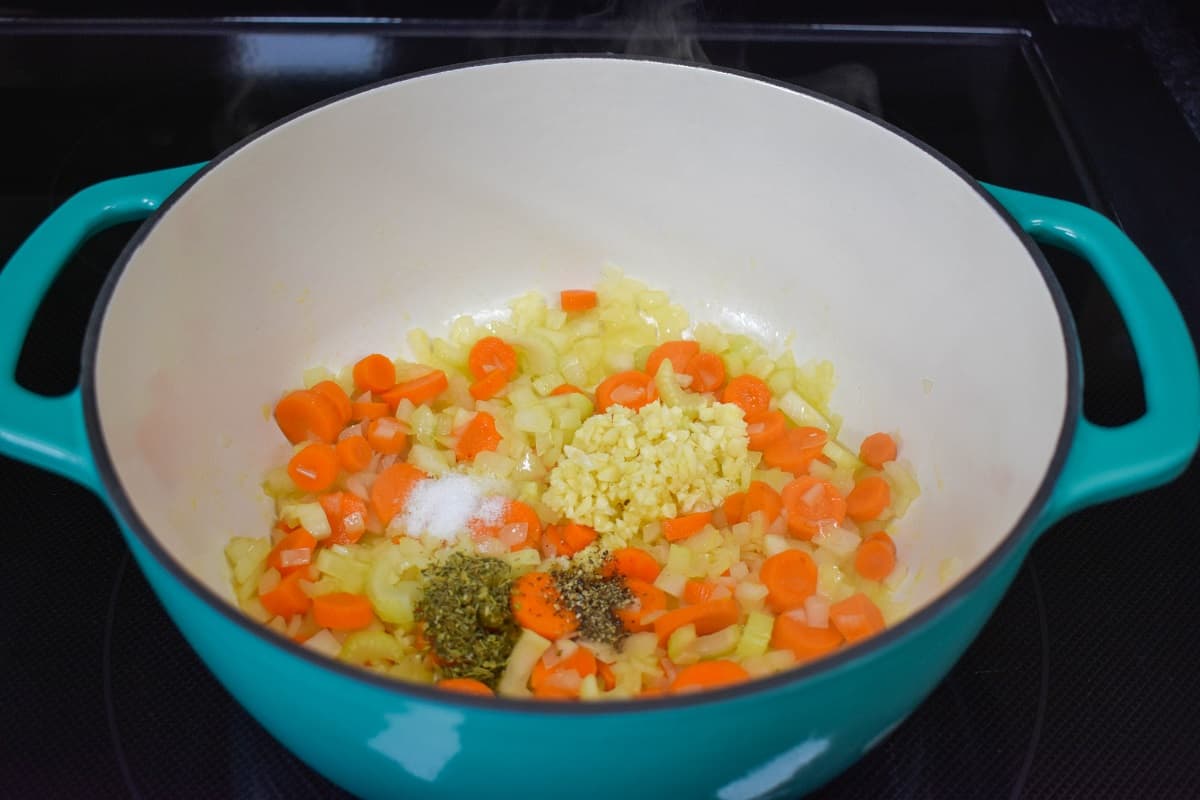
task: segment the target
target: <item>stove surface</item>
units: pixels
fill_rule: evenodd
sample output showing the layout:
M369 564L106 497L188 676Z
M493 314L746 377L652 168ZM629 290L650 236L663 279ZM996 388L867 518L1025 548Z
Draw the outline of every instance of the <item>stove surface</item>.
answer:
M1123 35L1059 30L830 28L740 23L699 26L677 37L602 25L434 22L355 24L179 21L0 23L0 143L0 264L49 211L79 188L104 178L200 161L289 112L364 83L438 65L517 54L612 51L666 55L734 67L807 86L862 107L925 140L979 179L1090 204L1121 222L1162 272L1199 339L1200 148L1132 41ZM932 696L880 746L817 795L827 798L1194 797L1200 784L1200 646L1183 619L1195 605L1195 521L1200 515L1196 465L1170 487L1078 514L1045 534L982 634ZM0 505L5 511L10 568L0 590L0 701L7 733L0 751L0 794L16 797L339 797L343 794L277 744L224 692L187 647L144 582L104 506L87 492L61 479L0 458ZM21 384L52 395L76 381L83 330L99 285L135 227L127 224L94 238L59 278L34 322L17 374ZM1077 316L1084 350L1087 412L1098 423L1132 420L1144 409L1135 359L1112 302L1084 264L1054 251L1049 257Z

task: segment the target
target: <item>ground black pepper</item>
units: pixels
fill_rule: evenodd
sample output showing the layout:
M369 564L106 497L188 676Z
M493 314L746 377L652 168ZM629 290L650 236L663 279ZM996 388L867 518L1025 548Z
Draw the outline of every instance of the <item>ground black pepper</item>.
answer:
M556 571L553 575L563 606L574 612L579 621L579 633L583 639L615 646L627 633L616 613L618 609L628 606L634 601L634 597L620 576L605 576L602 569L609 557L607 553L595 552L578 557L568 568Z

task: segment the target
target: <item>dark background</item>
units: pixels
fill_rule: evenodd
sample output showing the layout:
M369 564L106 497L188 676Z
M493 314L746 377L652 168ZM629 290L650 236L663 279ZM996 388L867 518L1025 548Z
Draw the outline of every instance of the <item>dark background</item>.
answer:
M1156 264L1179 301L1194 337L1200 336L1200 62L1197 2L1108 2L640 2L62 3L19 4L0 2L0 264L48 212L82 186L104 178L204 159L274 119L351 86L444 62L530 51L627 50L639 36L666 54L703 45L705 57L850 98L946 152L978 178L1090 204L1118 221ZM825 798L1200 797L1200 645L1196 637L1200 471L1196 464L1173 486L1085 511L1046 532L978 640L929 699L884 743L818 795ZM0 797L334 797L340 794L281 748L214 682L177 634L133 564L104 506L77 486L0 458L0 497L9 567L0 584ZM16 377L29 388L53 395L75 384L81 335L96 292L134 226L122 226L90 242L54 285L31 330ZM1079 323L1085 370L1085 409L1099 423L1120 424L1145 410L1124 325L1086 266L1053 251L1049 257ZM305 36L340 37L349 30L380 38L391 60L359 72L321 56L303 55ZM268 30L296 36L302 52L252 72L222 57L225 39ZM823 71L838 61L867 66L879 80L874 95L861 70Z

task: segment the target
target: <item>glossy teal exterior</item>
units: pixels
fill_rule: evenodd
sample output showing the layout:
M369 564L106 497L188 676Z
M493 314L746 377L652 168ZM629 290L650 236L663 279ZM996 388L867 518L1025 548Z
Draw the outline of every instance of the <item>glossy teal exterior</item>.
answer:
M836 659L798 679L747 693L715 693L687 705L646 704L638 710L556 714L532 705L516 710L381 685L291 654L269 635L218 611L148 550L128 518L119 521L135 558L171 617L214 674L268 730L313 767L355 793L370 797L556 797L566 788L579 798L682 796L722 799L788 796L819 786L850 765L917 706L951 667L1000 600L1035 537L1029 534L971 590L941 600L937 611L899 637L886 637L852 657ZM1158 276L1129 240L1110 221L1080 206L994 187L986 187L1036 239L1079 252L1097 268L1127 322L1145 379L1148 413L1121 429L1102 429L1080 420L1063 473L1034 526L1035 534L1074 509L1164 483L1187 466L1200 436L1200 382L1195 353L1177 308ZM148 215L199 167L192 166L109 181L82 191L50 215L0 272L0 452L72 478L104 495L104 486L87 445L79 390L60 398L38 397L18 387L13 378L17 355L35 309L54 275L88 236L111 225ZM536 768L520 759L532 746L541 754Z

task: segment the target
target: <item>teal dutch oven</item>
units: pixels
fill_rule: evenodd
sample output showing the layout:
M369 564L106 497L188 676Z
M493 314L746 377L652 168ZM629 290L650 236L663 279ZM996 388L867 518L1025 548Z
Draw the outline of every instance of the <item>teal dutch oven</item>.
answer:
M207 163L110 180L80 191L38 227L0 274L0 452L83 483L107 501L137 562L170 616L215 676L277 739L325 776L360 796L505 797L790 797L822 785L886 736L935 687L981 628L1039 535L1067 513L1170 481L1190 462L1200 434L1200 398L1195 351L1175 302L1138 249L1109 220L1079 205L978 183L938 153L886 124L830 99L735 72L645 59L576 57L489 62L405 77L327 101L258 133ZM272 512L258 480L287 450L263 409L313 365L339 367L369 351L401 352L412 325L438 331L460 313L494 313L518 293L593 284L606 262L669 292L695 315L810 358L832 359L847 442L877 429L898 430L924 491L895 533L902 561L911 567L911 614L881 635L825 659L741 686L693 696L599 704L549 704L460 696L393 681L328 658L243 617L233 602L222 550L230 535L266 535ZM147 218L113 269L90 320L78 389L58 398L37 397L14 384L15 363L31 317L56 273L87 238L110 225ZM1082 416L1079 344L1061 291L1033 240L1072 251L1090 263L1116 300L1136 348L1148 407L1144 417L1118 428L1097 427Z

